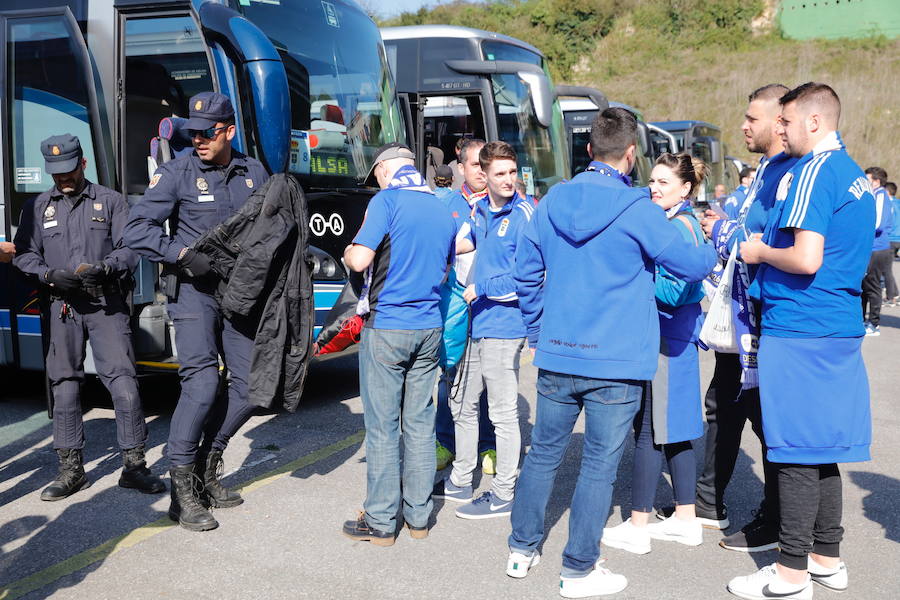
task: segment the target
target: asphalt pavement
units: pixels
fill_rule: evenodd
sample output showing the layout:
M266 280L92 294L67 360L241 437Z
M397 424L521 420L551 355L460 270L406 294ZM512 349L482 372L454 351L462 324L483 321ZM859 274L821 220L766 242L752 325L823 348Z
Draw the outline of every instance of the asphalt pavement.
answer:
M0 598L143 599L435 598L557 598L560 555L568 533L568 508L580 462L583 422L579 419L551 500L542 561L525 580L505 576L509 519L467 521L454 517L455 505L436 501L431 532L426 540L412 540L404 530L393 547L383 548L343 537L341 523L356 516L365 494L364 431L354 355L314 366L298 413L256 415L233 440L225 455L228 486L243 487L244 505L214 512L221 525L214 531L192 534L167 519L168 495L147 496L116 486L121 460L115 446L114 416L108 401L93 385L87 391L85 460L91 487L59 502L41 502L39 492L57 473L51 433L37 378L8 373L0 389ZM897 357L900 352L900 308L884 308L880 337L865 339L864 351L871 381L874 437L872 462L843 465L845 539L842 553L850 574L850 587L842 599L893 599L900 596L900 422ZM652 553L642 556L602 547L607 567L629 577L628 589L610 598L696 599L731 597L724 588L730 577L748 574L775 560L775 553L746 554L722 550L717 544L723 533L705 530L703 544L695 548L654 540ZM760 448L748 425L735 475L726 497L733 530L750 519L762 493ZM167 468L162 453L178 388L149 381L143 386L150 430L148 461L154 474L165 475ZM628 516L632 447L630 442L619 471L609 523L614 526ZM534 366L522 366L519 403L524 443L528 443L534 416ZM656 505L671 504L671 487L661 479ZM701 353L704 390L712 374L712 355ZM815 598L837 598L836 593L816 587ZM475 484L486 490L490 477L478 474Z

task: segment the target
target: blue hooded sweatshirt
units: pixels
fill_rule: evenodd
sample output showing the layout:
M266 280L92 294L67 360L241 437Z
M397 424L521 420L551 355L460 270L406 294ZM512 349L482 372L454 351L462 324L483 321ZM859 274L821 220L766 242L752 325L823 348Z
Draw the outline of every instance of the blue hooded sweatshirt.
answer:
M567 183L554 186L541 202L518 243L514 271L519 301L531 347L536 347L534 364L545 370L601 379L652 380L657 368L660 339L654 277L656 262L674 276L690 282L701 281L712 269L718 259L711 245L696 246L686 240L668 221L663 211L650 201L648 188L631 188L619 177L609 174L609 169L582 172Z

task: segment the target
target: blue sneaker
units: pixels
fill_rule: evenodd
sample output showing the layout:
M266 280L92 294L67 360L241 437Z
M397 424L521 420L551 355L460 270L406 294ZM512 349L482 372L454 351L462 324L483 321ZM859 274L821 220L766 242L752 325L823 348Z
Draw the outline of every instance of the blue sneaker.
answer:
M458 502L470 502L473 497L473 490L472 486L457 486L451 482L450 478L447 477L438 481L434 486L432 493L432 497Z
M504 501L494 497L490 491L487 491L470 503L461 507L456 510L456 516L465 519L481 519L501 517L508 517L511 513L513 502L512 500Z

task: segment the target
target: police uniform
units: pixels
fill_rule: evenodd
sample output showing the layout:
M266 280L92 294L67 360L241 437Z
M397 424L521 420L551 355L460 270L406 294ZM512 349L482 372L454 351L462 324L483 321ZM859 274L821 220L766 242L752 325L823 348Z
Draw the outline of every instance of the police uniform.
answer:
M61 469L59 478L42 493L42 500L59 500L87 486L82 463L84 436L79 387L84 380L85 340L90 339L98 375L111 394L115 409L118 443L125 456L125 471L118 484L150 493L164 491L164 485L147 471L144 456L147 431L138 392L129 318L130 313L122 286L138 262L137 255L123 244L122 231L127 220L128 208L124 197L115 191L84 180L82 189L73 195L66 195L56 187L25 203L15 238L17 253L14 263L22 272L36 276L49 290L52 299L48 318L50 342L46 360L46 369L54 399L53 420L54 446L60 455ZM49 138L40 145L50 175L69 173L81 168L82 152L78 138L68 134Z
M215 467L230 438L249 419L254 407L247 402L249 372L255 326L238 318L225 319L213 295L217 282L214 274L197 275L186 261L196 254L190 247L199 236L236 213L254 191L267 180L268 175L260 162L232 149L231 161L225 166L202 161L195 152L162 165L152 177L143 199L133 207L124 233L126 244L140 254L165 265L164 270L178 275L169 278L166 293L168 297L167 311L175 326L175 342L180 365L181 395L172 419L167 451L173 470L173 506L178 501L174 481L190 464L202 463L207 494L215 506L233 506L243 502L239 495L223 488L215 476ZM185 129L202 130L233 119L234 111L228 98L218 93L204 92L190 99L190 116ZM175 507L169 514L187 528L201 530L216 527L204 513L195 519ZM218 400L220 354L231 376L226 400ZM168 232L162 225L168 220Z

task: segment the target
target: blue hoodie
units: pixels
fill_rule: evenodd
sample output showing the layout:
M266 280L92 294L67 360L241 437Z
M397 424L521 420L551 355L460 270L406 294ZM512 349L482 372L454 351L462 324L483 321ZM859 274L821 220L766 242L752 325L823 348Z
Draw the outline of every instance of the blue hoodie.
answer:
M602 379L651 380L656 373L660 339L654 277L656 262L673 275L689 282L701 281L714 267L717 257L711 245L696 246L687 240L669 223L663 211L650 201L648 188L630 188L622 179L599 171L584 171L567 183L554 186L541 201L517 246L515 272L520 307L528 330L529 344L536 349L534 364L545 370Z
M518 238L534 212L534 204L517 194L497 212L491 211L489 197L484 197L475 204L469 221L468 236L475 246L477 252L475 260L473 280L477 297L472 303L472 337L476 339L487 338L508 339L523 338L527 334L520 310L515 283L512 273Z

